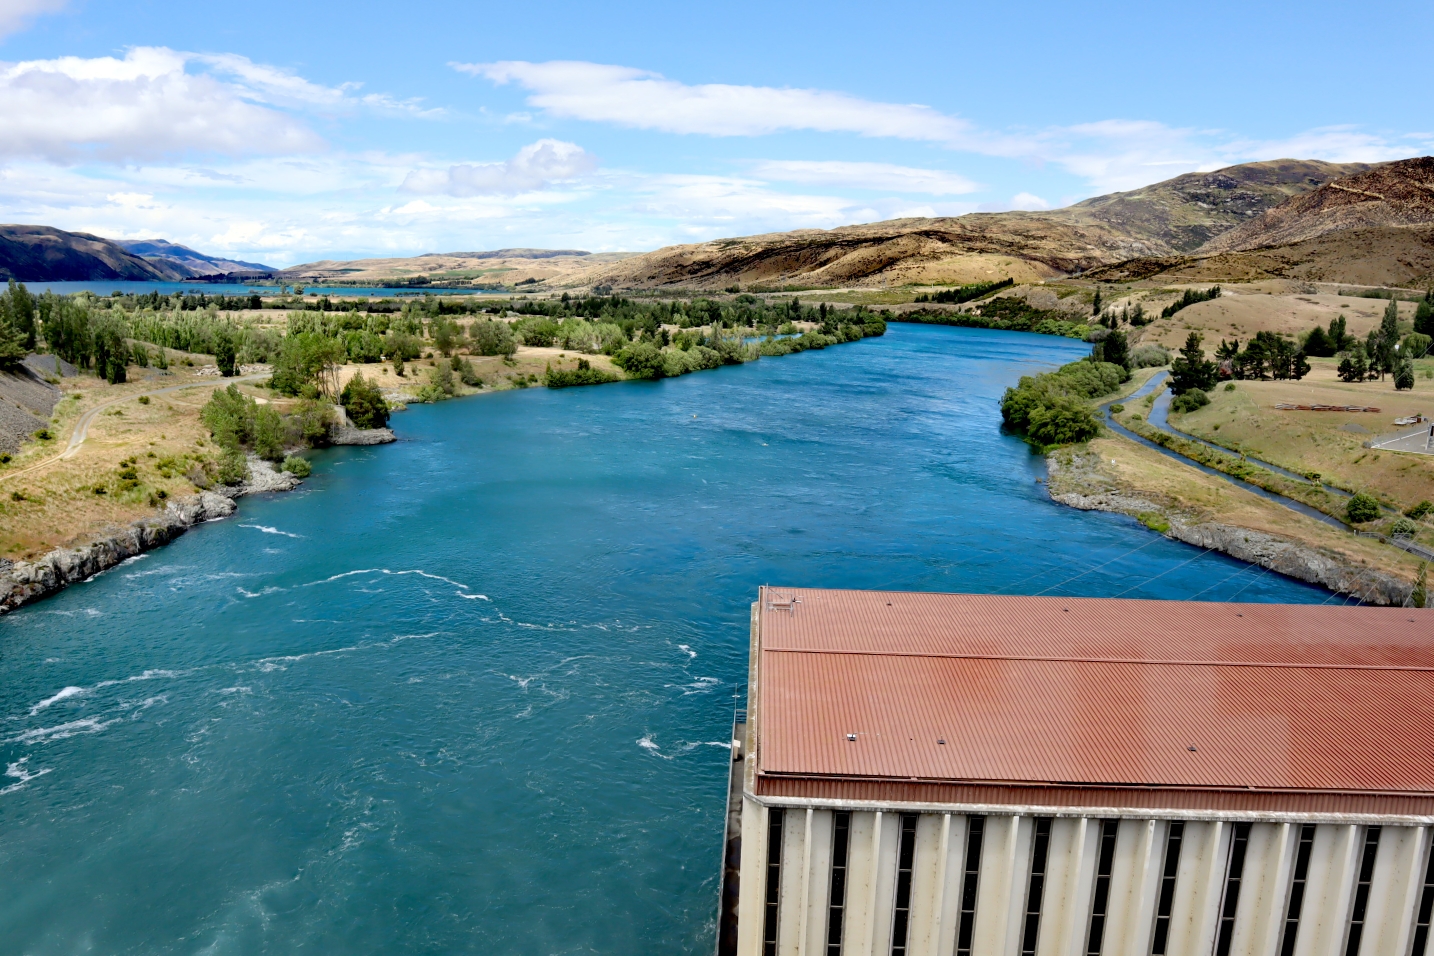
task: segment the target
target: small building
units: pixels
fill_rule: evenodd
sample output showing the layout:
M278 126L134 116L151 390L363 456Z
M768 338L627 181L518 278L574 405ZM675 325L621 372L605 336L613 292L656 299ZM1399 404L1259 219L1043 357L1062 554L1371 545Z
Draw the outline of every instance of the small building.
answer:
M719 954L758 956L1426 956L1434 898L1434 616L1419 610L764 588L752 610L748 710L735 735Z

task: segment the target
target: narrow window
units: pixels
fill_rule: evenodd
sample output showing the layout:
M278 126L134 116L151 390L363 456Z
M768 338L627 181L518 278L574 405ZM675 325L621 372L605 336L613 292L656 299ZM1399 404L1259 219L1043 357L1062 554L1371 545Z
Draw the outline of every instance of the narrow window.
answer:
M1052 820L1048 818L1035 818L1033 829L1031 875L1028 890L1022 939L1022 956L1034 956L1037 943Z
M1359 952L1363 928L1367 912L1371 885L1376 859L1381 830L1380 826L1370 826L1366 831L1347 938L1345 956L1356 956Z
M892 956L906 956L917 819L917 814L902 814L901 821L892 942Z
M839 811L834 813L832 859L827 938L827 956L840 956L845 901L848 852L850 829L850 812Z
M1300 834L1280 948L1280 956L1292 956L1296 942L1316 828L1314 824L1303 824L1300 829Z
M1434 851L1430 851L1422 891L1416 917L1411 956L1425 956L1430 931L1431 917L1434 913Z
M967 844L961 894L961 909L956 948L957 956L971 956L984 827L984 817L973 816L968 818Z
M1155 928L1152 945L1152 956L1163 956L1167 951L1170 924L1179 865L1181 846L1183 842L1183 822L1176 821L1169 824L1165 850L1165 857L1157 905Z
M1219 932L1214 956L1229 956L1231 947L1242 876L1251 825L1247 823L1235 823L1233 830L1228 861L1227 876L1220 913Z
M1086 953L1090 956L1096 956L1100 953L1109 900L1109 888L1119 821L1113 819L1101 820L1096 875L1092 896L1092 907Z
M780 809L769 809L769 823L767 839L767 854L764 926L764 956L776 956L777 948L778 913L782 835L784 811Z

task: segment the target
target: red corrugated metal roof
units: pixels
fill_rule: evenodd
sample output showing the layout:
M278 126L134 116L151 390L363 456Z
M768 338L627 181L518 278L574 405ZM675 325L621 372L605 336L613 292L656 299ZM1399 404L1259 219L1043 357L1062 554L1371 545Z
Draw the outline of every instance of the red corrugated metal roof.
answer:
M1434 618L1416 610L784 589L765 589L759 610L760 664L757 693L759 775L816 778L1016 785L1062 785L1434 795Z

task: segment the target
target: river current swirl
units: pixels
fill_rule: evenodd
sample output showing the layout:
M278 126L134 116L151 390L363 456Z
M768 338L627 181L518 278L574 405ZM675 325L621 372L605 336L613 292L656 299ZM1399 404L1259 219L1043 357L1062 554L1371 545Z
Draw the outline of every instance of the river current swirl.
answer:
M1019 376L1077 358L1087 346L1053 337L893 324L887 337L664 381L556 391L535 389L417 408L395 417L398 445L324 452L300 492L241 502L237 514L0 621L0 952L34 954L343 953L662 954L711 952L731 715L745 679L748 607L759 584L1254 601L1325 601L1326 593L1159 537L1128 518L1069 510L1046 499L1041 458L999 429L999 393Z

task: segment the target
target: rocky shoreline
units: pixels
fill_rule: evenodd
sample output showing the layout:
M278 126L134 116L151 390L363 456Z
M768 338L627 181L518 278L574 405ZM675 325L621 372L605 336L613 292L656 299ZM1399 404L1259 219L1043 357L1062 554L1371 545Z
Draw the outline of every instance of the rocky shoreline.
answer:
M291 474L276 470L270 462L251 457L248 480L239 486L220 486L169 501L157 515L135 521L131 525L78 548L58 548L33 561L14 562L0 558L0 615L86 580L129 559L170 542L198 524L231 516L237 508L236 499L245 495L289 491L298 487L302 480ZM390 428L365 430L348 428L334 434L333 445L372 445L392 442L396 439Z
M1081 510L1094 510L1123 514L1143 521L1155 514L1169 527L1162 532L1168 537L1197 547L1219 551L1237 559L1342 594L1356 597L1365 604L1403 607L1411 598L1412 585L1398 578L1348 561L1327 551L1288 538L1246 528L1193 518L1158 501L1124 490L1101 490L1087 493L1059 488L1061 465L1055 457L1049 454L1047 490L1053 501Z

